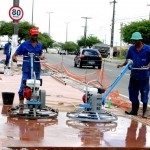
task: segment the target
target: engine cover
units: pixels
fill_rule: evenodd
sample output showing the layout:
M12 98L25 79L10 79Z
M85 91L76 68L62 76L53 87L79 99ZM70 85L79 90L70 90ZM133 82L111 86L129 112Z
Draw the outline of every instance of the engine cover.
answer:
M25 87L23 91L24 98L27 98L25 99L30 100L32 95L32 89L29 87Z

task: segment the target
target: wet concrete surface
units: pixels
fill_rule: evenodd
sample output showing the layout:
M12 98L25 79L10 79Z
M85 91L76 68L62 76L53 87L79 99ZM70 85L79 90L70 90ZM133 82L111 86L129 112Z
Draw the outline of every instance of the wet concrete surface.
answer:
M127 117L119 110L119 112L115 109L109 109L118 115L118 120L114 122L110 123L99 123L79 122L75 120L71 120L65 116L67 112L75 108L78 104L82 102L81 99L84 93L68 85L64 85L49 76L42 76L43 82L43 86L40 88L46 90L46 105L50 106L50 107L59 109L59 113L56 119L47 119L31 120L15 118L8 117L8 109L13 106L7 105L3 105L2 96L0 100L0 150L10 149L14 149L16 150L20 149L24 150L28 149L47 150L47 149L54 150L82 150L80 149L89 150L95 150L100 149L115 150L124 149L128 150L135 149L150 149L150 125L142 123L142 119L137 121L137 118ZM0 89L0 93L5 92L14 92L15 94L13 105L18 105L18 90L20 83L21 78L20 74L16 74L12 76L4 76L2 73L0 83L1 87Z
M0 146L3 147L20 148L24 147L29 148L39 148L44 149L53 148L57 149L62 148L60 149L71 148L79 149L90 148L98 149L109 148L130 148L128 149L137 148L150 148L150 126L145 125L130 118L126 118L120 116L116 122L108 123L99 123L79 122L75 120L71 120L66 117L66 112L59 112L58 118L52 119L26 120L25 119L13 118L9 117L7 113L9 108L12 106L8 105L1 105L0 108L1 113L0 118Z

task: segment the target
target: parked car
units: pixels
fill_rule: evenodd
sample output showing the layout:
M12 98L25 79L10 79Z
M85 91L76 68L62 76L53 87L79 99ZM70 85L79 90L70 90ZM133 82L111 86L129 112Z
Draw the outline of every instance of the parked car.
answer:
M102 57L100 53L97 49L83 49L81 50L80 51L75 57L74 60L74 67L77 67L77 64L81 69L83 65L84 66L92 66L94 69L96 65L98 68L99 69L101 69L102 63Z
M61 55L66 55L66 51L64 50L60 50L59 53Z
M72 52L68 52L68 55L75 55L75 51L70 51Z

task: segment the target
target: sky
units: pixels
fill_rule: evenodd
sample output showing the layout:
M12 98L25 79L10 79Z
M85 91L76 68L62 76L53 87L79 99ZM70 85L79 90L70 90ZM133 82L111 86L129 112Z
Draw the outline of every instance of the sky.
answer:
M87 22L87 36L91 35L99 38L103 42L109 45L111 37L111 29L113 10L113 3L112 5L113 0L34 0L33 19L33 24L38 27L40 32L44 33L45 32L49 33L49 14L46 12L53 12L50 15L50 34L53 39L58 42L66 42L66 34L67 36L67 41L71 41L75 42L83 36L84 36L85 19L81 17L88 17ZM116 0L117 2L115 6L115 14L114 37L114 46L120 46L120 30L121 24L128 24L134 21L139 21L143 19L149 19L150 7L150 0ZM6 21L8 22L12 20L9 16L9 10L13 5L13 0L0 0L0 20ZM19 6L24 10L24 15L21 21L27 21L32 23L32 5L33 0L19 0ZM68 30L66 33L66 26Z

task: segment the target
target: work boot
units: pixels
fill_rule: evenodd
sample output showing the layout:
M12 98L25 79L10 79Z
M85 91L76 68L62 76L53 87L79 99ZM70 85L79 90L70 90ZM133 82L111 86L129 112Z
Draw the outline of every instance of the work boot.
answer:
M9 62L7 61L5 61L5 65L8 66Z
M129 115L133 115L137 116L139 107L139 103L133 103L132 101L132 109L129 111L125 111L125 113Z
M19 95L19 104L24 104L24 99L23 95Z
M147 118L147 104L143 104L143 113L142 117L145 118Z

